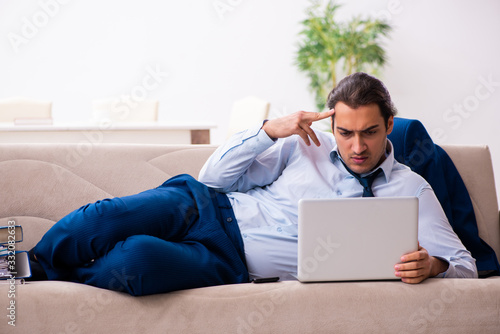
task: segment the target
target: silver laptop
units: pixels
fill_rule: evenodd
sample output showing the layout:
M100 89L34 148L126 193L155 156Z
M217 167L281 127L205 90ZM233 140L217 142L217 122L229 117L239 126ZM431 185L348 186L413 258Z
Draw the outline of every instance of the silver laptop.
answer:
M399 279L394 274L394 265L400 262L401 255L418 250L418 197L374 197L372 198L312 199L303 199L299 201L298 244L298 280L304 282Z

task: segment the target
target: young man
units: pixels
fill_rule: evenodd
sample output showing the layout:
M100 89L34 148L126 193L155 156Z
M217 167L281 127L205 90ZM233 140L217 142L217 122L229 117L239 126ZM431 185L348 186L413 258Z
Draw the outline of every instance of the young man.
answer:
M477 277L475 262L451 228L432 190L425 180L394 160L391 142L386 138L393 128L393 118L396 112L386 88L379 80L364 73L357 73L343 79L328 97L328 107L332 110L321 113L298 112L292 115L266 122L261 129L251 129L236 136L229 142L219 148L209 160L200 174L200 181L228 194L243 236L247 264L251 278L277 276L283 279L293 279L296 271L297 203L300 198L362 197L364 188L348 170L361 176L377 172L371 188L375 196L417 196L419 200L419 235L420 249L416 252L402 256L402 264L395 266L395 275L408 283L418 283L429 277ZM333 135L327 133L315 133L311 128L312 122L331 116Z
M431 188L422 178L394 160L392 145L387 138L392 129L395 110L385 86L377 79L363 73L356 73L342 80L329 96L328 105L332 110L322 113L302 112L266 122L262 125L237 134L214 152L199 174L201 183L185 175L172 178L159 187L136 195L105 200L82 207L55 224L31 252L33 260L37 259L49 279L65 279L116 290L125 290L133 296L220 284L246 282L250 279L279 276L282 280L295 279L297 268L297 225L298 201L302 198L321 198L375 196L419 196L419 250L410 254L402 254L401 264L395 264L395 275L407 283L418 283L429 277L477 277L475 262L453 231ZM333 134L314 132L311 127L313 121L332 117ZM357 178L373 176L371 187L361 186ZM367 254L367 262L373 254Z

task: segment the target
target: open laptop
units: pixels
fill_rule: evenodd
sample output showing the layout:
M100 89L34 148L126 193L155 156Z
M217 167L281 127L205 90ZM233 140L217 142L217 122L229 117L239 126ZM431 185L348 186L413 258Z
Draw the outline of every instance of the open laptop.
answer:
M400 262L401 255L418 250L418 197L372 197L370 198L311 199L303 199L299 201L298 244L298 280L303 282L400 279L394 275L394 265Z

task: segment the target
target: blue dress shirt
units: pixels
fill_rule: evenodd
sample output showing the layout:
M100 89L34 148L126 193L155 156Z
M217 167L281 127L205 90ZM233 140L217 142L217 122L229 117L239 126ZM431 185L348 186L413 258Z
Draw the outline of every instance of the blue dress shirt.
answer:
M283 139L273 140L258 126L236 134L216 150L203 167L198 179L205 184L226 193L231 203L243 237L246 260L251 279L278 276L282 280L296 279L297 271L297 241L298 201L303 198L361 197L364 189L355 178L346 170L339 158L334 137L331 133L315 131L322 146L307 146L299 136L292 136ZM432 189L423 178L395 160L391 144L388 139L388 150L386 159L378 168L382 169L372 186L375 197L408 196L415 196L419 198L419 223L418 232L420 245L428 250L430 255L438 257L449 263L449 269L437 277L478 277L474 260L453 231Z

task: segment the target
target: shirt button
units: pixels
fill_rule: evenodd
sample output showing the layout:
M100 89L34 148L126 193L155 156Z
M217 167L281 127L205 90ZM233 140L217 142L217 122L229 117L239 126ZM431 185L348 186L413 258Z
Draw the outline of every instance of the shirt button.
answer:
M232 222L233 219L230 217L229 217L225 220L228 222Z
M246 238L247 238L247 234L243 234L243 237Z
M282 232L282 228L280 227L278 227L277 230L278 232Z
M337 195L341 196L342 194L342 192L341 191L337 191Z

